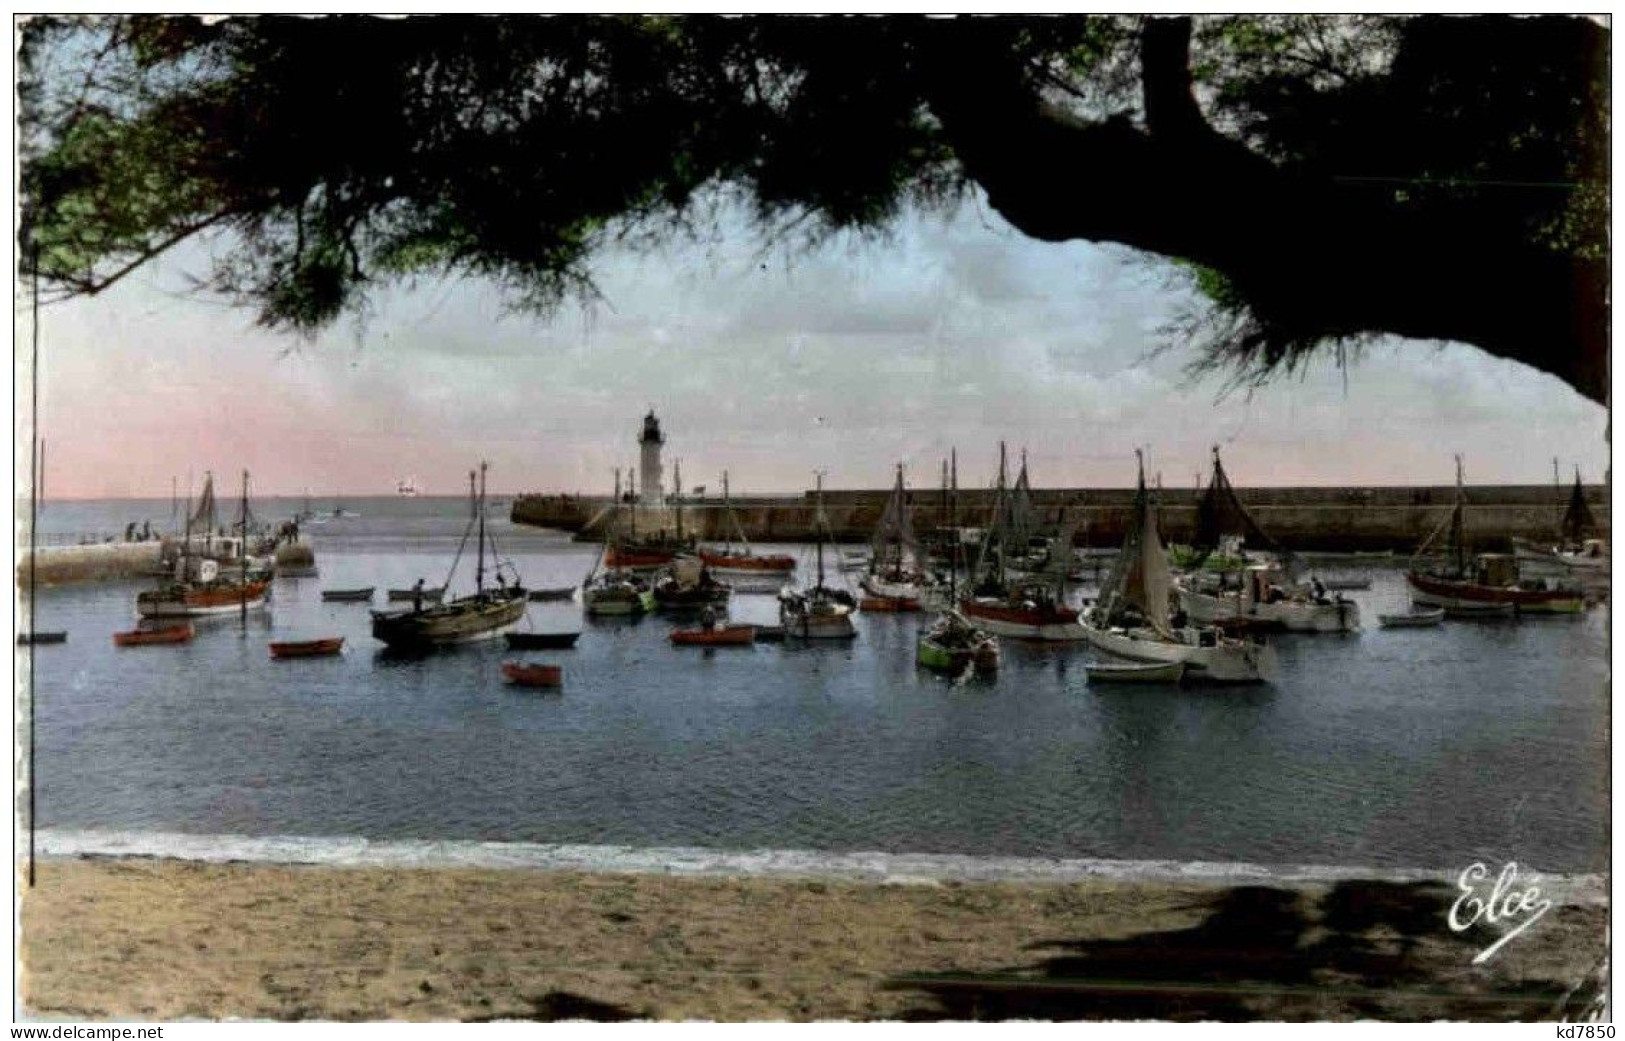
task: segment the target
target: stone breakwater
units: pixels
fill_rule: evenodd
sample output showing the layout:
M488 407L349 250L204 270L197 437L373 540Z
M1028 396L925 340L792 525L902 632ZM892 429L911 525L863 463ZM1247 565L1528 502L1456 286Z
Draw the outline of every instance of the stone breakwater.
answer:
M1411 551L1442 523L1455 496L1454 486L1420 487L1237 488L1237 495L1265 531L1288 546L1302 551ZM1504 548L1513 537L1545 542L1554 538L1567 498L1548 485L1468 487L1465 526L1471 540L1485 549ZM1077 540L1080 545L1111 546L1120 543L1131 514L1134 489L1039 489L1032 493L1042 532L1054 533L1064 518L1078 521ZM616 510L608 498L531 495L515 498L510 517L516 523L569 531L583 540L600 541L618 517L625 525L628 510ZM735 499L733 508L748 538L765 542L797 542L813 540L816 508L810 491L799 496ZM825 511L838 541L866 541L879 523L888 490L826 490ZM1161 493L1160 524L1165 542L1188 542L1194 532L1198 494L1194 489L1168 489ZM708 500L683 504L682 529L705 540L723 540L730 532L720 501ZM926 531L943 523L948 515L940 491L922 489L909 493L915 530ZM959 492L958 515L962 526L985 526L991 514L993 493L980 489ZM636 524L640 532L676 531L678 512L670 506L657 510L638 508ZM1590 507L1605 531L1611 526L1606 488L1595 486L1585 489Z

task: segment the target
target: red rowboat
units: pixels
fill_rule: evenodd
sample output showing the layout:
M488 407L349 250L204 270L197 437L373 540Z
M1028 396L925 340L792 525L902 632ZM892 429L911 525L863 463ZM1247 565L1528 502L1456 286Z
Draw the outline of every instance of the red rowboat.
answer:
M170 644L190 641L194 635L194 627L190 622L156 628L114 633L113 639L116 646L131 646L153 644Z
M708 646L731 645L745 645L753 643L755 638L755 627L751 625L733 625L708 629L673 629L670 634L671 641L678 645L695 645Z
M289 658L334 655L341 653L344 637L336 637L305 641L289 642L273 642L269 644L270 655L274 658Z
M868 612L915 612L921 610L921 605L918 599L902 597L876 597L872 596L862 598L859 604L860 610Z
M562 685L562 670L561 666L531 663L513 662L505 662L502 666L503 673L510 683L520 686L546 688L555 688Z

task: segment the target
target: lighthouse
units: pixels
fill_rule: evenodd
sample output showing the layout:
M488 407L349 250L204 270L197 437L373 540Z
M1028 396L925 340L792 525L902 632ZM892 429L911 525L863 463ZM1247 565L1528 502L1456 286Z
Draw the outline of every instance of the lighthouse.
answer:
M664 505L661 453L664 440L658 420L652 409L644 419L641 433L638 441L641 453L640 465L641 487L640 504L647 507L660 507Z

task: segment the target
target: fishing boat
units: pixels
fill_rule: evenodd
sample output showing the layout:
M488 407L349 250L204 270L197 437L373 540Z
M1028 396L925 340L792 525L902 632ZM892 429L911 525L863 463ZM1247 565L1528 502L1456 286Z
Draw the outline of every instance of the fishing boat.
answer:
M955 609L944 610L932 625L921 632L917 645L916 664L929 670L958 675L970 668L983 673L990 673L997 670L1000 658L999 644L996 638L972 623Z
M180 623L113 633L113 642L118 646L153 645L189 642L195 635L194 626L189 622Z
M1173 662L1133 664L1090 662L1085 664L1085 671L1091 683L1180 683L1184 678L1187 666L1182 660Z
M756 634L756 626L740 624L726 626L702 627L691 629L672 629L669 635L670 641L676 645L719 646L730 646L747 645L754 642Z
M726 605L733 593L730 586L715 579L698 557L680 556L658 574L652 585L652 592L657 608L676 611L693 610Z
M543 633L513 631L505 634L506 645L512 649L565 649L573 647L581 634L577 632Z
M195 558L192 553L191 513L173 580L154 590L142 591L137 597L137 612L142 618L198 617L265 608L271 585L269 578L250 575L248 553L239 553L239 572L236 578L223 578L219 562L211 558ZM242 523L246 531L248 474L244 470L242 490ZM207 501L208 519L212 520L213 508L212 473L205 485L204 497Z
M544 601L565 601L574 599L577 590L576 586L539 589L530 589L527 594L529 600L533 602Z
M1584 593L1579 589L1543 579L1522 579L1515 554L1478 553L1469 564L1466 554L1465 505L1461 456L1457 456L1456 498L1447 516L1419 547L1406 574L1413 602L1453 613L1578 613L1584 610ZM1444 561L1423 565L1428 550L1442 533L1445 537Z
M873 613L911 613L920 611L923 605L918 598L906 597L866 596L859 599L858 606L861 611Z
M1446 615L1445 609L1441 608L1415 610L1405 613L1387 613L1377 615L1382 628L1434 627L1440 624Z
M900 611L918 610L920 601L934 589L935 581L921 566L918 548L913 532L904 484L902 463L896 466L896 482L871 539L871 549L867 574L860 581L860 587L876 605L865 609Z
M1171 574L1146 487L1142 455L1133 510L1119 557L1101 590L1100 599L1080 618L1079 625L1091 645L1112 657L1147 664L1184 663L1188 678L1222 682L1255 682L1266 678L1274 672L1275 658L1272 646L1228 635L1215 627L1173 626L1170 617Z
M952 606L942 612L931 626L921 631L917 640L916 657L917 665L935 671L961 675L968 666L987 674L996 670L999 663L999 645L996 638L970 621ZM951 606L957 599L957 575L966 548L962 540L955 538L944 542L948 579L948 602ZM956 531L958 522L957 501L957 459L955 451L947 484L947 500L945 514L950 532Z
M1607 580L1611 573L1611 553L1607 542L1598 536L1600 529L1586 500L1579 472L1576 467L1574 482L1553 544L1542 545L1523 539L1512 539L1520 568L1539 573L1573 576L1586 581Z
M630 570L604 570L591 577L583 586L583 599L587 615L637 615L653 611L656 605L652 589L647 581Z
M416 497L422 494L416 476L408 476L397 481L396 494L401 497Z
M829 523L824 510L822 492L822 473L817 476L815 525L816 535L816 575L814 584L802 590L784 589L779 594L781 623L786 633L804 639L851 639L857 636L851 617L856 602L848 591L831 588L825 585L824 544L831 536Z
M370 602L375 592L375 587L364 587L366 588L321 590L321 599L325 602Z
M474 473L470 472L470 496L472 508L469 529L477 527L474 593L437 604L414 603L408 610L372 611L372 636L392 648L418 649L491 639L518 625L523 619L526 607L525 593L515 574L510 585L502 574L503 562L494 563L493 570L497 577L497 588L489 588L485 585L487 537L484 507L487 465L482 461L478 473L479 482L476 494ZM460 550L443 587L449 585L461 556ZM471 531L465 530L465 544Z
M788 576L795 568L795 558L787 554L759 555L752 550L739 518L732 508L728 473L724 470L722 477L724 496L724 521L729 537L720 549L699 551L699 559L718 576L767 577ZM734 547L733 536L737 536L739 548Z
M20 646L27 646L51 644L59 644L65 642L67 637L67 631L37 631L30 633L18 633L16 643Z
M419 600L428 603L437 603L443 601L446 586L429 588L421 586L417 588L399 589L391 589L387 591L386 597L389 602L413 602Z
M341 653L344 643L344 637L332 637L301 641L272 642L268 645L271 658L282 659L337 655Z
M976 581L968 596L959 597L957 608L970 622L994 635L1045 641L1071 641L1085 638L1078 624L1078 612L1064 602L1064 574L1039 578L1018 576L1007 568L1007 560L1018 552L1025 554L1027 545L1016 541L1024 522L1015 516L1006 485L1005 445L1000 443L1000 463L993 516L982 542L973 576Z
M1198 571L1175 580L1180 609L1193 621L1206 624L1234 618L1256 619L1295 632L1353 632L1360 627L1359 605L1338 595L1328 596L1325 584L1300 585L1288 577L1298 564L1293 554L1263 532L1236 495L1223 467L1218 447L1213 446L1213 474L1197 506L1197 528L1192 547L1199 568L1208 561L1200 556L1220 549L1224 536L1246 538L1247 544L1272 550L1279 563L1250 563L1234 571Z
M524 662L504 662L501 667L503 674L511 685L535 688L556 688L562 686L562 667L555 665Z

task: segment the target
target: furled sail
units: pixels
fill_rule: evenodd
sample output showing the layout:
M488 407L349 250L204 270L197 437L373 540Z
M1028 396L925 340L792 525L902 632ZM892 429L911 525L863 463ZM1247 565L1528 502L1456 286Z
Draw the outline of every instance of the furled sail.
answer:
M1015 553L1026 553L1033 535L1037 534L1037 513L1031 492L1024 450L1021 468L1009 498L1009 509L1007 533L1009 545Z
M917 554L916 542L904 489L902 467L898 465L895 486L873 535L871 543L873 563L912 564Z

